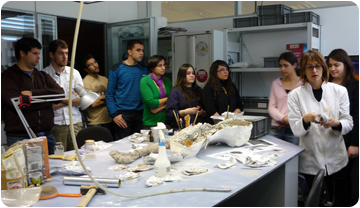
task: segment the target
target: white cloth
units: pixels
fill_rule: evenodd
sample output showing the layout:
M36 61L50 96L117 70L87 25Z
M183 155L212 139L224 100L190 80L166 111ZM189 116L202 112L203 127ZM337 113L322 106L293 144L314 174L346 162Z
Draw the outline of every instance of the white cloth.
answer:
M295 136L300 137L300 144L298 145L306 149L299 154L299 172L314 175L321 169L326 169L329 175L330 175L340 170L347 165L348 159L347 153L344 142L343 135L347 134L353 127L353 122L352 118L349 114L349 100L347 91L345 87L336 84L323 82L321 87L323 91L321 99L319 103L314 96L311 85L307 82L304 86L298 87L289 93L287 106L288 110L288 117L291 128ZM306 130L304 128L302 119L304 115L311 112L320 113L318 114L329 112L329 116L341 122L342 128L341 132L330 128L325 128L319 124L311 123L310 127Z
M42 70L47 73L55 80L58 85L62 87L65 92L66 96L69 96L69 92L70 72L70 67L66 66L62 73L61 73L59 77L55 72L51 62L51 64L47 67ZM65 107L58 109L54 111L54 124L57 125L70 125L69 111L69 107L65 105ZM72 110L73 124L78 124L76 123L82 122L81 114L79 110L80 106L72 106ZM73 71L72 90L76 85L80 84L84 86L81 75L80 74L75 68ZM72 99L76 99L73 96Z

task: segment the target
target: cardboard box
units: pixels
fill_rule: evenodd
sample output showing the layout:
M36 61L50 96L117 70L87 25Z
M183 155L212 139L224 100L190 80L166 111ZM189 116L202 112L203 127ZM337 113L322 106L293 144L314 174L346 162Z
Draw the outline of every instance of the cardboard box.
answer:
M298 61L298 65L300 65L300 61L301 57L303 54L303 53L307 51L307 44L301 43L298 43L294 44L287 44L286 46L286 50L293 53L296 56Z

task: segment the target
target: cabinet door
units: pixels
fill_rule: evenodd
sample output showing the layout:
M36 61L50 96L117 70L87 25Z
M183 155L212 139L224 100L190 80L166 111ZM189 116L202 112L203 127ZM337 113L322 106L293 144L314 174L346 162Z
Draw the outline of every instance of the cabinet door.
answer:
M113 65L118 63L127 59L128 55L126 48L127 47L127 43L131 40L137 39L143 42L144 46L144 56L142 62L144 65L149 58L149 57L157 53L157 26L155 18L148 18L139 20L114 23L106 25L107 59L107 67L109 71Z
M202 34L198 35L179 36L174 38L174 47L173 56L174 60L173 73L173 84L175 85L177 77L178 70L181 65L187 63L192 65L195 69L197 77L197 83L200 87L204 87L209 77L209 71L212 61L212 55L211 34Z
M39 14L37 15L38 23L38 39L42 46L41 55L40 54L41 59L38 65L40 65L37 67L41 70L47 66L51 63L51 59L49 55L49 43L54 40L57 39L57 17L55 16L43 15Z

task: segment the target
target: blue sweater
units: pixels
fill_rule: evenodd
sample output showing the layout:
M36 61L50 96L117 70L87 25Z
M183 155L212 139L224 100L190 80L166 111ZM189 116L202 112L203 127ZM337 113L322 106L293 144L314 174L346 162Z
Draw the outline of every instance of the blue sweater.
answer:
M119 113L123 113L125 111L143 110L143 106L141 94L140 89L140 80L148 74L148 70L144 67L139 64L132 66L126 65L123 61L118 68L114 68L110 71L108 79L108 83L106 93L106 103L109 114L112 118L116 117Z

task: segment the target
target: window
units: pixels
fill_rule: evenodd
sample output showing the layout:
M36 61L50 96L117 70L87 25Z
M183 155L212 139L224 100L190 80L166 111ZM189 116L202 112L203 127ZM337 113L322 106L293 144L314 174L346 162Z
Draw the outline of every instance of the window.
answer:
M35 37L35 19L33 13L10 11L2 9L1 14L2 12L1 25L1 70L2 72L12 65L16 63L15 53L14 50L14 46L15 42L23 37Z
M211 18L217 18L221 17L234 16L235 12L235 1L161 1L161 8L162 16L166 17L169 22L173 22L191 20Z
M176 22L181 21L214 18L235 16L235 7L239 7L237 15L244 15L251 14L255 13L256 6L266 5L283 4L290 7L295 10L302 9L307 9L323 7L341 6L348 5L357 5L351 1L161 1L161 15L167 18L168 22Z

